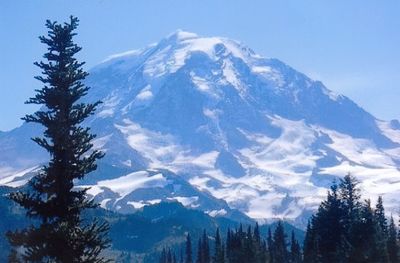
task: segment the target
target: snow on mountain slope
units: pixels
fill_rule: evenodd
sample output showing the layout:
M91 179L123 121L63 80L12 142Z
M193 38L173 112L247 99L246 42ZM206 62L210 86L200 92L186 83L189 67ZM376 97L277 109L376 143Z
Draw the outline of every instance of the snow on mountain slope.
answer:
M362 187L372 199L383 194L386 207L393 212L397 211L396 199L400 192L400 122L378 120L346 97L328 90L322 83L311 79L278 60L262 57L238 41L215 37L200 37L192 33L177 31L159 42L142 49L111 56L90 71L87 84L93 88L85 100L89 101L100 100L104 101L96 114L86 122L98 136L93 145L106 152L106 156L99 164L99 169L79 184L93 187L90 192L103 207L124 212L161 201L176 200L188 206L204 210L216 215L233 207L259 220L282 218L292 220L301 225L307 217L319 204L332 180L350 172L359 178ZM15 130L0 134L0 169L11 171L31 169L46 160L46 155L37 147L27 141L29 137L40 133L40 129L25 124ZM0 184L13 185L16 172L6 173L0 179Z

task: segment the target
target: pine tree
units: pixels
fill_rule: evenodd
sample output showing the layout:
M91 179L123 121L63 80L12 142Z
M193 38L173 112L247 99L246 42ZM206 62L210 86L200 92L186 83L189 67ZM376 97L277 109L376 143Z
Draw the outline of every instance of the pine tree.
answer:
M215 250L213 260L214 263L225 263L224 248L220 235L220 233L219 228L217 228L215 238Z
M387 220L385 215L382 197L379 195L375 209L373 212L373 220L372 222L374 231L372 239L374 243L371 249L372 251L372 261L385 263L389 262L388 249L387 251L388 231Z
M168 249L167 256L167 261L166 262L168 263L172 263L173 259L172 258L172 254L170 249Z
M390 218L390 223L388 229L388 233L387 246L389 262L392 263L396 263L400 262L399 257L399 248L397 242L397 230L394 221L393 217Z
M379 196L377 202L376 207L374 212L375 220L376 220L384 237L387 237L388 226L387 225L387 219L386 219L384 210L383 201L381 196Z
M279 221L273 235L273 251L274 261L272 262L281 263L287 263L289 258L288 255L287 245L286 236L284 232L284 229L282 221Z
M302 261L302 257L301 250L300 246L298 242L295 238L294 231L292 231L291 236L291 241L290 254L290 258L289 262L292 263L301 263Z
M255 262L264 263L265 263L266 259L266 255L265 250L263 247L263 242L261 238L259 227L258 223L257 222L254 229L253 238L253 244L254 250Z
M254 242L251 227L249 225L245 236L242 241L243 245L243 250L242 255L243 253L243 259L247 260L250 262L255 262L255 255Z
M167 263L167 253L165 248L164 247L161 253L160 260L159 258L159 263Z
M304 263L313 263L317 262L317 254L318 248L316 244L316 236L314 228L312 223L313 219L313 217L308 223L307 225L304 243L303 259Z
M228 228L227 232L226 245L226 256L227 262L232 262L232 245L233 247L232 240L232 231Z
M340 180L339 189L339 194L341 201L343 217L342 224L344 231L344 235L342 236L341 249L339 253L340 258L344 258L344 260L350 260L349 258L352 254L356 256L355 252L357 249L357 244L358 234L356 230L360 219L360 214L362 207L360 200L360 190L358 187L358 181L352 175L348 174L344 178Z
M28 217L39 219L40 224L31 226L20 231L10 232L6 235L13 247L24 247L23 257L24 261L69 262L106 262L100 255L101 251L108 246L109 242L106 237L108 230L108 224L96 222L90 223L84 222L80 215L84 209L97 207L95 203L86 198L87 189L74 189L74 181L83 177L96 169L96 160L102 157L103 153L92 149L91 140L96 137L90 133L90 129L80 126L83 120L93 114L99 102L87 105L79 101L90 91L82 82L88 74L82 69L83 63L78 62L74 56L82 49L73 42L74 32L78 25L78 19L72 16L69 23L60 24L53 22L47 21L48 35L40 37L41 42L47 45L48 52L43 55L47 62L38 62L34 63L42 70L43 76L35 77L45 85L26 103L44 105L41 109L32 115L28 115L22 120L40 124L45 127L44 138L32 138L35 142L49 152L51 159L48 165L44 166L41 171L29 181L29 189L25 192L15 192L10 195L11 199L26 209Z
M341 242L345 236L345 232L342 223L345 215L343 211L342 203L338 196L338 188L335 182L333 184L328 192L327 199L321 203L316 215L313 220L313 227L318 230L317 234L318 238L318 245L317 252L319 256L319 261L328 263L333 262L340 262L340 258Z
M183 249L181 246L180 253L180 257L179 261L180 263L184 263Z
M268 256L269 262L273 263L275 262L274 251L274 243L272 237L271 229L269 227L268 232L267 240L268 252Z
M196 263L204 263L204 258L203 245L202 240L200 237L198 241L197 256Z
M193 262L192 247L190 234L187 234L186 241L185 251L186 253L185 263L191 263Z
M208 237L206 231L206 230L203 231L202 242L202 253L203 263L210 263L211 261L210 254L210 250Z

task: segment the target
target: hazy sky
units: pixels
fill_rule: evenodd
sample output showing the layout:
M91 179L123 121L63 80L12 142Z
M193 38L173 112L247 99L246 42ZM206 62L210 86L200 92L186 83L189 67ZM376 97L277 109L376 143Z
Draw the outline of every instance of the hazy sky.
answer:
M9 130L21 124L20 118L26 113L32 112L36 107L22 104L26 99L34 94L33 90L41 87L40 83L32 78L38 71L32 63L40 59L45 50L37 37L47 32L44 25L46 19L66 21L71 14L79 17L81 21L76 40L83 48L79 58L86 61L88 69L112 54L143 47L148 44L158 41L170 33L178 29L194 32L203 36L223 36L241 41L261 55L277 58L315 79L321 80L330 89L348 96L377 117L384 119L400 118L400 0L371 1L363 0L286 0L267 1L245 0L108 0L41 0L36 1L0 0L0 130Z

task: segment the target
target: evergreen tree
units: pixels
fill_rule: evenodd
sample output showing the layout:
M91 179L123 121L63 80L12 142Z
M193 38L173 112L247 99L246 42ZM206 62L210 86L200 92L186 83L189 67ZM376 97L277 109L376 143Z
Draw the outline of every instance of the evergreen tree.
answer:
M198 241L197 256L196 263L204 263L204 258L203 245L202 240L200 237Z
M371 262L377 262L388 263L389 259L387 247L388 237L388 231L387 220L384 211L383 201L381 196L379 196L373 215L371 224L372 224L371 228L374 230L372 238L373 245L371 247L372 253ZM364 222L368 222L364 217Z
M184 262L183 250L181 246L180 253L180 258L179 262L181 263L185 263Z
M185 251L186 253L185 263L191 263L193 262L192 247L190 234L187 234L186 241Z
M225 263L224 248L220 235L220 233L219 228L217 228L215 238L215 250L213 260L214 263Z
M338 188L335 182L333 183L325 201L322 202L313 221L313 227L318 230L318 240L318 245L317 252L320 262L328 263L333 262L340 262L341 254L340 252L342 241L345 237L345 231L342 224L344 217L344 213L342 207L342 203L338 196Z
M267 240L268 252L268 256L269 262L273 263L275 262L274 251L274 243L272 237L271 230L269 227L268 232Z
M161 263L167 263L167 255L166 250L164 247L161 253L161 255L159 261Z
M228 262L232 262L232 246L233 248L232 240L232 233L230 229L228 228L227 232L226 245L226 258Z
M379 196L377 202L376 207L374 212L375 220L376 220L384 237L387 237L388 228L387 223L387 219L386 219L384 210L383 201L381 196Z
M263 246L263 241L261 237L258 223L257 222L254 229L253 238L253 248L254 252L255 262L264 263L266 262L266 252L264 247Z
M172 254L170 249L168 249L167 256L167 261L166 262L168 263L172 263L173 259L172 258Z
M358 225L360 217L360 213L362 206L360 200L360 190L358 187L358 181L352 175L348 174L344 178L340 180L339 189L339 193L341 201L343 217L342 224L344 230L344 234L342 238L341 249L338 256L344 260L351 260L348 258L352 255L356 256L355 250L356 252L358 245L357 243L359 238L356 229Z
M303 257L304 263L314 263L318 262L317 259L317 252L318 248L316 244L316 236L314 228L313 229L313 224L311 223L313 219L311 219L308 223L307 225L304 242L304 248Z
M282 221L279 221L273 235L273 253L274 261L272 262L281 263L287 263L289 258L288 255L287 245L286 236L284 232L284 229Z
M202 253L203 263L210 263L211 261L210 254L210 250L208 237L206 231L206 230L203 231L202 242Z
M373 212L369 200L367 200L360 211L359 218L353 223L352 230L351 234L353 237L351 244L352 248L350 252L348 262L371 262L373 256L375 248L375 239L376 229L374 223Z
M292 263L302 263L302 257L301 250L300 246L298 242L295 238L294 231L292 231L291 236L291 241L290 254L290 258L289 262Z
M84 222L81 217L81 212L88 208L93 208L98 205L86 198L87 189L74 189L74 181L83 177L96 169L96 160L102 157L103 153L92 149L91 140L95 137L88 128L80 126L83 120L93 114L99 102L87 105L79 101L90 91L82 82L88 74L82 68L83 63L78 62L74 56L82 49L73 42L74 32L78 25L78 18L71 17L70 22L62 24L47 21L48 35L40 37L41 42L47 45L48 52L43 55L47 62L35 62L44 75L35 77L45 85L26 103L44 105L36 114L24 116L23 121L41 124L45 127L44 138L32 138L35 142L50 154L51 159L48 165L44 166L40 172L29 181L29 189L25 192L15 192L10 195L11 199L26 209L28 217L39 219L40 224L31 226L20 231L10 232L6 235L13 247L24 247L23 260L37 262L106 262L100 255L101 251L108 246L109 242L106 237L108 230L108 224L96 222L90 223Z
M400 262L399 257L399 248L397 242L397 230L394 221L393 217L390 218L390 223L388 229L388 233L387 246L389 262L392 263L396 263Z
M264 240L263 239L262 246L262 252L261 261L259 261L263 263L267 262L271 262L268 259L268 254L266 241Z
M248 226L246 237L244 240L244 247L243 245L244 251L244 258L250 262L256 262L256 260L255 253L256 255L255 246L255 241L253 238L252 229L251 231L251 226Z

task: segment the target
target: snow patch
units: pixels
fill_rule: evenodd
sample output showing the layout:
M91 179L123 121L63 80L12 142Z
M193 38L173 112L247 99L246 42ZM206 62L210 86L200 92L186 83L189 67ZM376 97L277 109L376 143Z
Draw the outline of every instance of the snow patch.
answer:
M174 196L176 197L170 197L166 199L170 200L174 200L180 203L184 206L186 207L190 207L194 208L199 206L198 204L194 204L198 201L199 197L197 196L184 197L178 196Z

